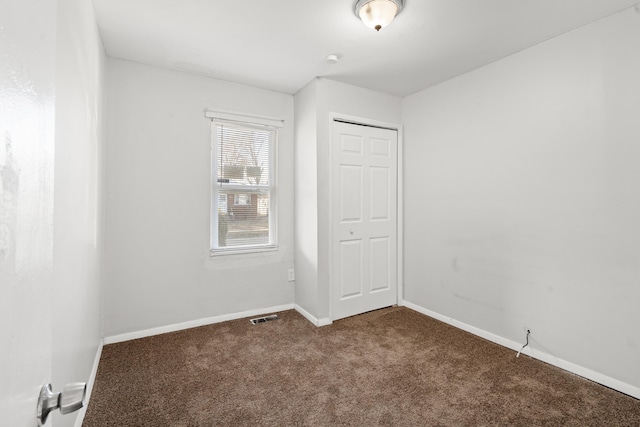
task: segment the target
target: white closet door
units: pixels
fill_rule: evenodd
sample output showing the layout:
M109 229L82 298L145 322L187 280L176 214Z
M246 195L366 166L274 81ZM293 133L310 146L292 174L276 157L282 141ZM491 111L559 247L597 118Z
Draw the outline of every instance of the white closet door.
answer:
M37 401L42 385L52 381L53 347L52 316L64 314L55 312L51 302L54 291L53 253L55 134L56 3L43 0L21 0L16 2L3 1L0 7L0 55L2 62L0 77L0 170L2 177L0 181L0 425L14 427L35 426ZM54 384L58 391L63 385Z
M334 121L332 129L333 158L332 169L332 320L338 319L397 304L397 131Z

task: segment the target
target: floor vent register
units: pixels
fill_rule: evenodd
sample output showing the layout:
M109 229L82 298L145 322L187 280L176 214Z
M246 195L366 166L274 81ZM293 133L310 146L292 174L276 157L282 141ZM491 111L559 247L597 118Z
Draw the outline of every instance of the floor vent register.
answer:
M251 319L250 318L250 322L254 325L271 321L279 319L277 315L271 315L269 316L262 317Z

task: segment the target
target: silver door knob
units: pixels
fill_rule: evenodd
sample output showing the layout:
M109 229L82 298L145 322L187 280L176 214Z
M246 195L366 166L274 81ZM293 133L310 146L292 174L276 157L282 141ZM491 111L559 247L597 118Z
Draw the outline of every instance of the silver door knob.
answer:
M84 406L84 402L86 393L86 383L73 383L65 385L60 395L60 412L63 414L71 413L80 409Z
M62 414L67 414L75 411L83 407L86 394L86 383L70 383L65 386L61 392L55 393L52 392L51 384L45 384L42 388L39 396L37 408L37 415L38 425L42 426L46 423L49 413L59 408Z

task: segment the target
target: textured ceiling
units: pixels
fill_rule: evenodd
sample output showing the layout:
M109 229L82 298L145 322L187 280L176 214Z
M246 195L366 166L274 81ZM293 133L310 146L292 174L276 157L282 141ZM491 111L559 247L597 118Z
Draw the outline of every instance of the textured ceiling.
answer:
M392 24L378 33L364 26L353 13L352 0L93 0L107 55L164 68L190 72L230 81L293 94L318 75L347 83L397 95L404 96L464 73L634 5L637 0L406 0L406 7ZM333 66L325 62L327 54L337 54L341 60Z

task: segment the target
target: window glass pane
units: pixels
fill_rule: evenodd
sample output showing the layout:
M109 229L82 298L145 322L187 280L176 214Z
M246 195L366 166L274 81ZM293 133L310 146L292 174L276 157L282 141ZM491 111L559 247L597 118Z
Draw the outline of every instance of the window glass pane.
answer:
M220 191L220 198L226 199L226 212L218 211L218 242L220 248L225 248L269 244L269 193L248 192Z
M218 182L222 185L226 184L260 186L269 186L270 167L269 156L275 133L273 130L252 129L225 125L218 125L218 134L219 138L217 154L218 158Z

